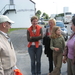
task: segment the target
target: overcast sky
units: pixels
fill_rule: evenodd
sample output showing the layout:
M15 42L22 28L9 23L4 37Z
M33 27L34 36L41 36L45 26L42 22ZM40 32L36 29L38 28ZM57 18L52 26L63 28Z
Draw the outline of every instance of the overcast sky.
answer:
M69 11L73 13L75 12L75 0L31 0L34 1L36 4L36 8L37 10L41 10L42 14L44 12L48 14L50 16L52 14L56 14L63 13L63 7L69 7Z

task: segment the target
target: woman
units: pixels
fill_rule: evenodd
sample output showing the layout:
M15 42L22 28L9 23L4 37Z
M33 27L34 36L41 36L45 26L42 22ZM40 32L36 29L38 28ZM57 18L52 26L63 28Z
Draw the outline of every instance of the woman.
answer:
M45 37L43 39L43 44L45 49L44 52L47 56L48 57L49 65L49 71L48 75L50 75L50 74L53 70L53 50L51 50L50 45L50 37L52 29L56 24L56 20L51 18L49 21L49 23L50 27L47 29L46 30Z
M40 75L41 73L41 59L42 51L42 47L41 40L43 35L42 30L42 29L38 24L38 18L36 16L32 16L34 17L31 17L31 23L32 25L27 29L27 33L28 47L28 51L30 56L31 62L31 71L32 75Z
M53 70L53 49L52 51L50 47L50 43L51 37L50 39L51 32L53 27L56 26L56 20L52 18L51 18L48 23L49 23L49 28L46 29L46 31L45 35L43 39L43 44L45 49L44 52L47 56L48 57L49 65L49 71L48 75L50 75L50 74ZM66 34L61 30L61 34L64 35Z
M71 28L73 32L68 41L67 42L66 47L63 54L64 56L63 61L65 64L67 60L67 75L75 75L75 16L72 20L72 23Z

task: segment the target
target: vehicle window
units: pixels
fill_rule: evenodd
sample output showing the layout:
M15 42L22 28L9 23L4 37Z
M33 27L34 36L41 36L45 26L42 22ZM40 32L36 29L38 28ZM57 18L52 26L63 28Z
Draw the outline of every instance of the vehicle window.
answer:
M69 12L64 14L68 15L71 15L73 13Z
M56 26L58 26L62 28L63 26L64 28L64 24L61 22L56 22Z

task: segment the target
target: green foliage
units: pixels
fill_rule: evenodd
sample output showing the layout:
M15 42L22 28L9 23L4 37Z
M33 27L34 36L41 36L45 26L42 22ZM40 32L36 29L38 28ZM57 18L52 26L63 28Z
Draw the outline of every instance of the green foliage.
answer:
M39 9L36 13L39 15L41 15L41 11Z
M42 17L46 16L46 13L44 13L43 12Z
M8 33L12 32L13 31L23 29L28 29L26 28L11 28Z
M64 16L64 13L60 13L62 14L58 14L58 16Z
M40 19L41 11L39 10L34 14Z
M44 13L42 15L43 18L48 20L49 18L48 14Z
M64 13L61 13L57 15L55 16L58 17L60 16L63 17L64 15Z
M47 19L48 21L49 17L47 13L46 15L45 11L42 15L41 17L41 12L39 9L35 14L39 19L42 17L43 19Z
M61 14L56 15L55 18L58 17L63 17L64 15L64 13L59 13Z

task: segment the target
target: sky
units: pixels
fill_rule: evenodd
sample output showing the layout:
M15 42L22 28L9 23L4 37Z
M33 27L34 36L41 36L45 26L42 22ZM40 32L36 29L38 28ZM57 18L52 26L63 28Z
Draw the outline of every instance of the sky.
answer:
M75 13L75 0L31 0L34 1L36 4L36 11L39 10L41 10L42 14L44 12L48 14L50 16L52 14L56 14L63 13L63 7L69 7L69 12Z

